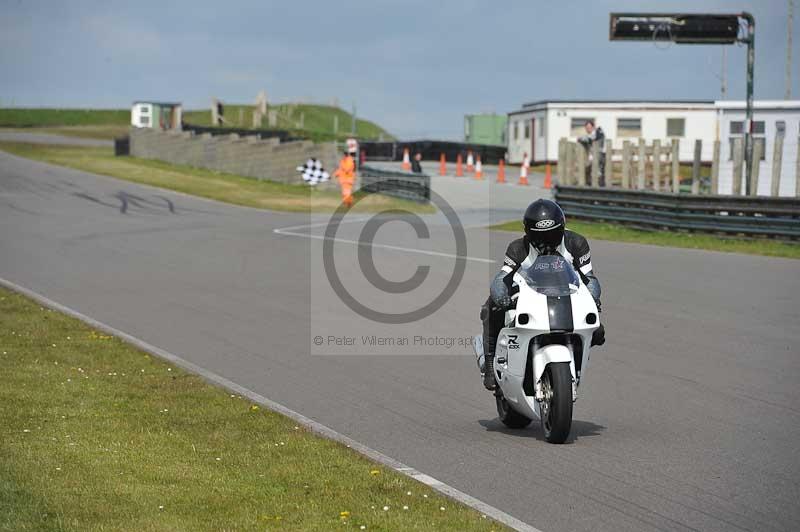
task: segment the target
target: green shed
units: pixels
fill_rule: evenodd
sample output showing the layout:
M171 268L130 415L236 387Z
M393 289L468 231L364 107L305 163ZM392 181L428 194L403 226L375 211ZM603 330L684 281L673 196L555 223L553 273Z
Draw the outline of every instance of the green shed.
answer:
M464 120L464 141L469 143L506 146L507 115L492 114L479 114L465 115Z

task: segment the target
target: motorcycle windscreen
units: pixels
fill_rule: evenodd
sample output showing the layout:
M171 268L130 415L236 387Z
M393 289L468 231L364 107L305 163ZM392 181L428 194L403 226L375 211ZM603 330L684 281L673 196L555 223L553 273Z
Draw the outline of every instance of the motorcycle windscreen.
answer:
M521 268L518 272L525 281L527 285L537 292L550 297L570 296L578 291L580 281L577 274L569 261L558 255L539 255L531 266L526 268Z

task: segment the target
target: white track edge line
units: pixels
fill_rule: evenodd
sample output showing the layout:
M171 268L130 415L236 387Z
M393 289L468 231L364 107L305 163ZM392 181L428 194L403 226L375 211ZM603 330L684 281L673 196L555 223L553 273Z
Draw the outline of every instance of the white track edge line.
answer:
M499 522L521 532L542 532L505 512L400 462L344 435L291 409L170 352L152 345L140 339L50 299L32 290L0 277L0 285L30 298L47 307L77 319L95 328L118 337L133 346L172 363L200 376L206 380L238 394L290 418L314 432L327 438L342 443L373 460L424 484L441 493Z
M457 259L461 258L470 261L493 264L497 261L489 259L477 257L473 257L413 248L383 244L377 244L348 239L332 238L322 235L318 235L307 233L300 233L287 230L288 229L294 229L299 227L291 227L289 228L281 228L273 229L273 233L289 236L296 236L310 239L321 240L330 240L347 244L363 246L369 246L375 248L385 249L410 253L415 253L441 257Z

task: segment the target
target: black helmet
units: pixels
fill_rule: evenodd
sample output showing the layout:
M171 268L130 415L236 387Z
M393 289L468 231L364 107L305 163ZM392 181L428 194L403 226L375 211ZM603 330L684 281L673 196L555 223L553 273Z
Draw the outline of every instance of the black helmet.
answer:
M561 208L553 201L545 199L539 199L529 205L524 214L523 222L527 241L540 253L553 253L562 241L565 228L565 217Z

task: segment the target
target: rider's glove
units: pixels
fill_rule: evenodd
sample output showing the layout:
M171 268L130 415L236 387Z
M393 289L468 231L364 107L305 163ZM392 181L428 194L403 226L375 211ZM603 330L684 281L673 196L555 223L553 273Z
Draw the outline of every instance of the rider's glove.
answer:
M602 323L594 332L591 341L591 346L602 346L605 342L605 329Z
M504 310L511 307L511 300L507 285L505 284L504 279L507 274L501 270L495 277L492 282L490 288L490 293L492 300L495 304L495 305Z
M506 310L512 307L512 301L511 297L507 295L503 295L497 299L493 299L494 303L502 310Z

